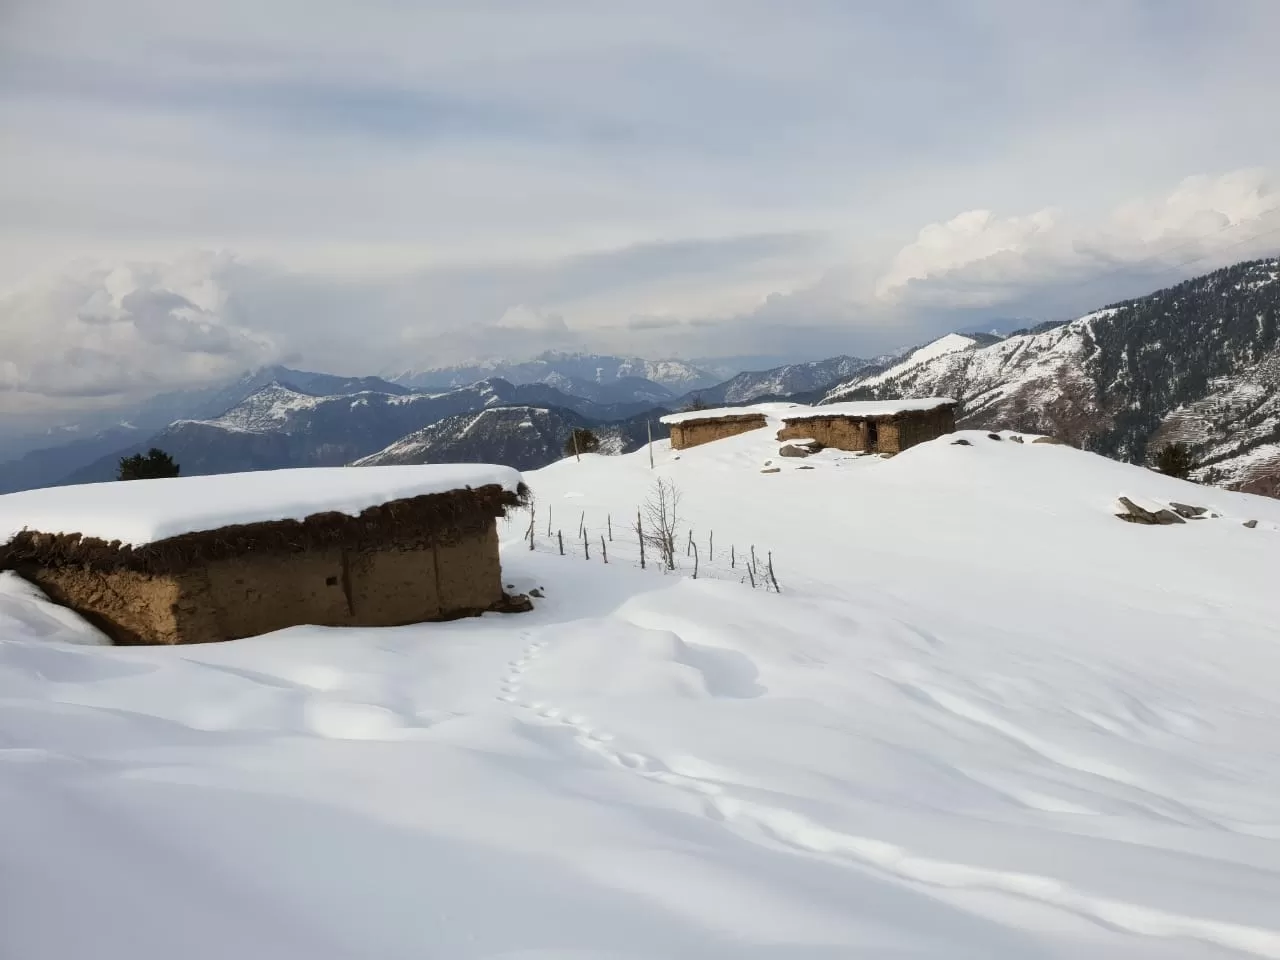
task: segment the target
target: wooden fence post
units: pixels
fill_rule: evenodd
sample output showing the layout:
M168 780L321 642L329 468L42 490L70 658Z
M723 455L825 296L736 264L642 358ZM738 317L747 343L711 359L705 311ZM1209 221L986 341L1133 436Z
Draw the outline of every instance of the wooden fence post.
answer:
M559 554L564 557L564 553L563 538L562 531L557 531L557 535L559 544Z
M606 541L604 535L601 535L601 546L603 558L603 563L608 564L608 559Z

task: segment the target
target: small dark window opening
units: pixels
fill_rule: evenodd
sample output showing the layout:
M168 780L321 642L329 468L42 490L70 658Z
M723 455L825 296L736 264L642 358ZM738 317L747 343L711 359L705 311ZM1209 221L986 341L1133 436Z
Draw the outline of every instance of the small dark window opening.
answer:
M334 576L330 576L326 578L326 586L336 586L338 582L338 577Z
M875 421L868 421L868 451L873 452L878 451L878 423Z

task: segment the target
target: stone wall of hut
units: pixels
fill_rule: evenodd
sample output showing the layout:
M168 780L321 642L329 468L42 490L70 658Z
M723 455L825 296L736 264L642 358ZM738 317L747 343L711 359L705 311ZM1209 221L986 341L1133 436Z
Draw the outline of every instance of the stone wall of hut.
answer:
M779 440L814 439L826 447L848 451L869 451L869 426L866 420L841 417L812 417L787 421L777 435Z
M889 441L893 446L886 446L887 435L885 430L886 424L880 426L880 452L895 453L955 431L956 427L953 407L948 406L926 411L911 411L896 416L892 425L893 435Z
M867 418L847 416L833 417L812 417L788 420L778 434L778 440L789 440L811 438L828 447L848 451L861 451L894 454L955 430L954 409L949 406L927 411L908 411L883 417Z
M767 418L762 414L749 415L690 421L670 425L671 442L673 449L684 449L767 427Z
M489 520L485 528L438 545L388 545L373 549L328 548L295 553L271 553L213 560L176 573L153 575L125 569L101 570L75 566L31 567L19 571L59 603L78 611L119 644L166 644L206 642L243 638L302 624L330 626L389 626L456 618L494 608L504 600L495 520Z

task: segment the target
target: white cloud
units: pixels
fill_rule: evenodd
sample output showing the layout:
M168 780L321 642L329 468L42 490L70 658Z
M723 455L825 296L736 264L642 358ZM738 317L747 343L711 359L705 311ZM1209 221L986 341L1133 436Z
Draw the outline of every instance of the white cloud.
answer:
M1264 170L1248 169L1215 177L1189 176L1164 198L1128 201L1096 224L1049 209L1026 216L998 217L986 210L968 212L921 229L916 240L899 251L875 284L876 298L883 304L906 309L938 308L1028 311L1043 318L1067 308L1086 309L1107 291L1130 285L1125 296L1143 292L1151 285L1174 282L1182 276L1280 248L1280 196Z
M226 266L226 258L202 256L167 265L83 266L54 280L34 284L0 299L0 327L5 331L6 359L0 367L0 407L24 407L32 397L102 399L133 397L165 389L210 383L276 358L278 349L272 338L229 320L225 291L217 285L219 269Z
M518 330L544 332L567 332L568 328L561 314L542 311L520 304L507 309L495 324L500 328Z
M887 272L876 282L876 295L887 300L902 292L913 280L927 280L934 276L952 273L1002 254L1023 254L1033 249L1045 247L1057 223L1057 213L1049 208L1024 217L997 218L989 210L974 210L962 213L944 223L930 224L921 229L915 242L899 251Z
M563 346L664 354L876 352L991 314L1055 315L1176 278L1178 257L1249 255L1260 248L1238 242L1266 216L1273 194L1251 173L1190 179L1158 200L1134 201L1195 171L1235 171L1280 156L1271 92L1280 86L1280 3L1170 4L1139 0L1058 5L995 0L958 4L813 4L799 17L789 6L755 0L596 5L564 0L537 3L280 0L264 18L253 0L196 5L153 0L46 0L8 5L0 17L0 292L9 288L0 371L10 406L20 389L93 392L207 376L270 356L351 373ZM82 269L33 293L30 277L78 258L166 265L109 276ZM238 253L213 264L181 254L210 247Z

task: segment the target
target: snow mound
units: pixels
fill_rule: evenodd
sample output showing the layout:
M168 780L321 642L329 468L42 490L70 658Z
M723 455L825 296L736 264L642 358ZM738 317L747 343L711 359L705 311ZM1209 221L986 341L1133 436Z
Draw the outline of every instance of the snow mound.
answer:
M314 468L120 482L36 489L0 496L0 544L24 529L53 533L75 533L136 546L184 534L227 526L277 520L302 520L316 513L331 512L357 515L367 508L398 499L496 483L514 492L522 480L518 471L499 466L470 464L352 468Z

